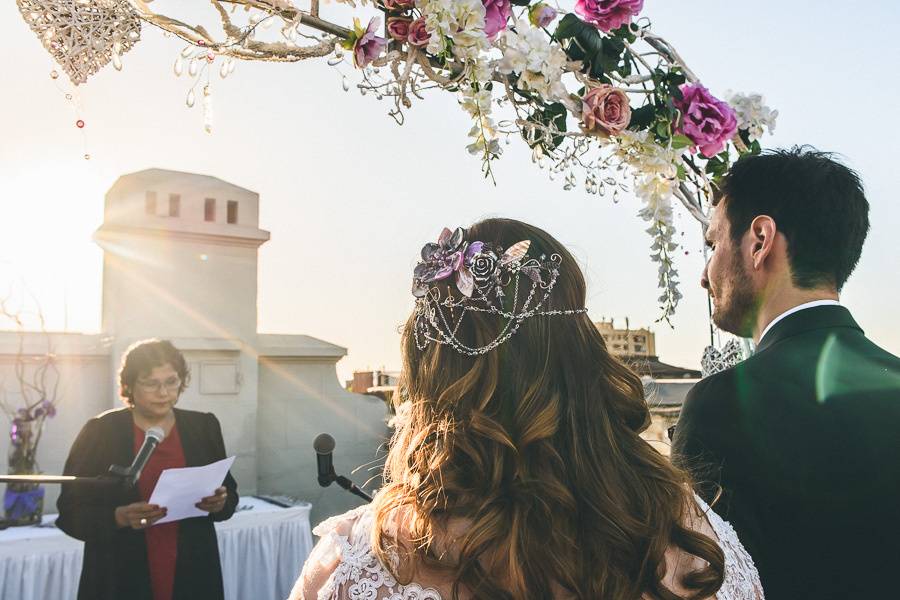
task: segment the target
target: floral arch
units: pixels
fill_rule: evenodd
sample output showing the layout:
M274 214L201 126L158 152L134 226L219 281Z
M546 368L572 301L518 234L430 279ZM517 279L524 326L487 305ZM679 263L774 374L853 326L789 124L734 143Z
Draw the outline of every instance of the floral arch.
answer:
M175 15L156 11L151 0L16 0L22 16L76 87L108 63L121 70L124 56L142 37L142 25L149 25L185 40L186 46L174 60L174 74L192 80L185 102L193 107L199 95L206 130L212 127L211 105L214 76L229 77L239 60L290 62L320 58L334 67L353 65L358 92L391 100L389 115L402 125L408 110L435 90L454 94L472 120L467 150L480 161L484 176L493 179L491 164L502 156L502 141L518 140L531 148L533 161L563 181L564 190L582 186L588 193L613 196L632 190L643 204L639 212L652 239L651 257L658 265L661 319L669 320L681 297L674 255L678 248L672 214L678 204L700 223L706 224L710 201L720 179L737 156L760 151L759 137L774 128L777 112L766 107L760 94L713 96L670 43L653 31L640 0L577 0L570 13L546 1L520 0L373 0L339 0L360 15L379 14L365 22L355 17L352 25L333 23L321 17L319 0L233 0L210 0L212 15L208 23L190 26Z

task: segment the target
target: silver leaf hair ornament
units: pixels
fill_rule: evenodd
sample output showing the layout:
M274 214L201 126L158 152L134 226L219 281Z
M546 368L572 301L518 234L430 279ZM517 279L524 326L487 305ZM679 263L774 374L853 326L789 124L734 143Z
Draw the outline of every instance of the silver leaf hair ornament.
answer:
M418 349L424 350L430 342L448 345L464 355L477 356L489 352L511 338L525 320L534 316L577 315L586 313L588 309L548 310L544 309L557 281L562 260L560 255L529 257L530 240L520 241L507 248L481 241L467 241L465 229L459 228L451 232L445 227L436 243L428 243L422 248L420 261L414 269L412 293L416 300L415 338ZM495 338L485 345L472 347L460 340L457 333L468 312L490 313L506 321ZM441 292L446 285L447 295Z

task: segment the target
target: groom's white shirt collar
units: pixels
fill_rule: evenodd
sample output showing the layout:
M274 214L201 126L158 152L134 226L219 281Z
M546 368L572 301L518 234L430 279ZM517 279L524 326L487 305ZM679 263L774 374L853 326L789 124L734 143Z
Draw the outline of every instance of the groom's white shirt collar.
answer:
M825 300L820 300L804 303L794 307L782 313L774 319L767 325L759 339L758 345L763 340L766 335L777 323L790 315L805 309L821 306L835 305L839 306L841 302L834 300L827 299Z

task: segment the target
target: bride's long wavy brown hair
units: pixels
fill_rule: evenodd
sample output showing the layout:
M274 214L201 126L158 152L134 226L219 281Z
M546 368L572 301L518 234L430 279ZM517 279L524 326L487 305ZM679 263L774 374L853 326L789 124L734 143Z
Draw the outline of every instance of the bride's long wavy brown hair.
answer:
M585 600L633 600L645 596L667 600L681 598L661 583L666 571L665 551L671 544L708 562L707 567L680 575L680 584L691 592L686 598L711 597L723 582L724 557L715 541L683 525L685 516L695 510L688 477L638 435L650 425L650 414L638 376L608 353L603 338L585 313L573 316L536 316L524 321L518 333L497 349L474 358L433 342L420 351L413 336L414 314L403 331L403 370L399 395L409 402L392 439L385 468L385 485L374 501L373 547L400 582L410 581L418 564L448 573L454 599L462 593L484 600L552 598L556 591ZM559 242L538 228L514 220L489 219L469 227L466 237L508 247L521 240L531 240L529 256L560 254L562 261L558 281L545 308L565 310L585 307L585 279L574 258ZM457 333L470 346L487 344L503 325L498 316L469 311ZM442 554L434 540L457 518L468 524L451 551ZM399 515L403 515L400 536L394 525Z

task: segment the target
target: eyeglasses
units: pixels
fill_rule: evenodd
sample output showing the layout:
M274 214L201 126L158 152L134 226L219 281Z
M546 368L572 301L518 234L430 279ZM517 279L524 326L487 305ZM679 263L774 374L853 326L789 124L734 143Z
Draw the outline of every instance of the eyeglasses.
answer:
M173 376L164 381L154 380L139 380L137 383L138 387L144 392L149 393L159 393L164 388L170 393L175 392L181 387L181 381L179 377Z

